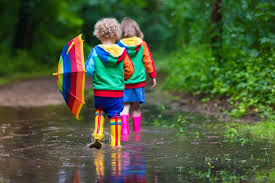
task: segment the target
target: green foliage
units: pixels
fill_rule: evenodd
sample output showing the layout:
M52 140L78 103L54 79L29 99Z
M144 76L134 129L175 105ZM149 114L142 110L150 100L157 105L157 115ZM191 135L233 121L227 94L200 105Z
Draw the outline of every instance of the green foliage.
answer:
M274 143L275 137L275 122L273 121L263 121L265 122L260 122L256 124L239 123L235 123L231 122L226 125L223 130L224 142L238 142L242 144L242 145L250 141L250 142L259 141L267 141L273 143Z
M189 47L185 47L177 52L173 55L171 55L168 62L173 66L168 68L168 72L170 72L168 77L166 81L166 86L170 89L174 89L187 92L194 92L192 91L198 92L207 90L210 86L211 83L208 82L212 80L211 69L208 67L214 64L214 59L211 55L211 53L207 47L201 47L195 48Z
M30 0L22 1L24 0L7 1L1 1L1 7L6 7L1 10L1 16L5 17L0 26L1 30L0 37L1 35L2 40L0 44L1 51L0 56L1 58L0 65L6 65L0 71L0 75L5 76L14 74L14 72L21 73L28 73L32 67L32 71L39 72L42 68L47 67L56 66L60 53L65 44L71 39L81 33L81 28L83 21L78 14L79 8L74 3L63 0L59 1L51 0L46 1Z
M0 60L4 60L6 62L0 62L0 76L12 75L15 71L18 72L32 72L35 70L39 69L39 65L36 62L26 51L18 50L17 55L17 56L11 58L11 57L7 54L0 55ZM14 64L11 64L12 63Z
M231 138L233 138L237 136L237 130L234 128L226 126L226 128L224 132L224 137Z
M275 14L271 11L275 7L275 3L267 0L258 1L248 0L246 1L222 1L222 32L219 47L213 47L213 45L209 40L203 39L205 35L201 37L196 34L181 34L189 37L189 42L181 42L186 44L178 49L172 56L174 58L167 58L167 62L171 63L172 67L166 67L169 75L166 81L166 88L190 93L208 98L211 97L227 97L233 108L229 113L233 117L238 118L251 111L258 114L260 117L272 120L275 120L275 114L274 110L275 104L275 66L274 62L275 58L274 52L275 40L274 32L275 26L273 19ZM205 29L205 25L195 18L192 18L192 25L198 25L202 31L211 32L209 29ZM214 24L209 21L209 11L201 7L198 11L204 13L205 22L211 23L209 27ZM189 25L190 23L187 19L183 18L188 11L177 15L184 25ZM196 40L207 44L198 44ZM206 7L210 2L204 2ZM177 8L183 10L183 7L179 6ZM168 3L170 5L173 1Z
M274 143L275 137L275 122L273 121L265 121L267 122L263 122L251 125L252 124L246 124L240 125L239 130L241 134L245 134L246 133L251 135L253 139L263 140L267 140L272 142L273 141Z
M52 74L51 73L55 72L56 68L50 67L46 65L40 65L29 53L29 52L21 50L17 50L16 56L12 57L7 53L5 54L0 54L0 60L1 60L5 62L0 62L0 85L15 81L27 79L37 77L45 76L49 76Z
M256 172L255 179L256 177L256 182L268 182L272 183L270 182L275 182L275 170L273 169L274 170L260 172Z
M184 133L185 128L186 128L189 123L186 121L182 115L179 115L176 120L176 122L171 125L170 124L170 128L176 128L178 130L177 135L183 135Z
M168 78L166 80L166 87L169 89L192 93L198 95L218 96L222 97L227 96L231 105L235 108L229 113L234 117L238 118L245 114L249 109L259 114L260 117L265 118L274 119L275 93L274 82L275 76L274 53L270 54L272 55L252 57L240 52L235 59L224 59L223 64L217 64L209 49L203 47L199 48L186 47L172 55L166 60L174 67L165 67L169 74Z
M171 47L178 46L182 46L182 44L198 45L202 43L208 43L211 37L209 35L213 26L210 22L211 10L211 4L212 0L200 1L202 0L196 1L169 0L171 1L166 1L162 4L161 9L168 24L165 34L167 35L169 40L167 44Z

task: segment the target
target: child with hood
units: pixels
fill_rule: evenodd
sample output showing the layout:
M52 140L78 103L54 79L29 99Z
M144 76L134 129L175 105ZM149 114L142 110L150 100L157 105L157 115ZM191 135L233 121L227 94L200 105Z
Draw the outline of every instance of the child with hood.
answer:
M122 134L125 135L129 134L129 127L128 123L129 113L130 107L132 107L132 111L133 129L134 132L140 132L140 125L142 113L140 109L140 104L144 104L145 102L144 88L146 79L146 70L149 75L151 79L151 86L154 87L156 86L156 73L153 59L151 53L147 44L143 39L143 34L140 29L137 23L133 20L129 18L124 18L121 23L121 38L117 45L126 48L132 62L133 62L135 70L133 76L124 83L126 83L124 93L124 99L123 97L124 104L124 108L121 114L122 120Z
M110 120L111 136L110 146L120 146L121 124L121 118L120 114L123 109L123 93L125 86L125 81L131 78L134 72L134 67L127 53L126 49L115 44L120 34L120 26L117 20L113 18L104 18L95 23L94 34L102 43L93 48L90 52L88 59L85 63L85 67L87 74L93 77L94 97L94 104L96 109L95 120L95 128L92 137L92 143L88 144L88 147L93 148L91 147L101 148L103 141L103 131L105 118L108 116Z

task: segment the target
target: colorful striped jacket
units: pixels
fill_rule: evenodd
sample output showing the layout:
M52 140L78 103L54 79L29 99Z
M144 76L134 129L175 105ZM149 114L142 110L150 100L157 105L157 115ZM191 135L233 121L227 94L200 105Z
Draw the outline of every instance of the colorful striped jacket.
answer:
M130 79L125 82L126 84L125 88L127 89L132 88L138 88L143 87L145 86L146 74L146 70L147 72L151 78L155 78L156 76L156 72L153 59L150 51L146 42L143 40L137 37L132 37L130 38L125 38L119 41L118 44L120 46L126 48L131 60L132 61L134 65L135 71L133 75Z
M87 75L93 76L93 80L94 94L95 96L106 97L123 97L123 91L125 87L125 81L129 79L133 75L134 71L134 67L129 57L125 48L122 48L115 44L110 45L98 45L92 49L89 55L88 59L85 63L85 68L87 72Z

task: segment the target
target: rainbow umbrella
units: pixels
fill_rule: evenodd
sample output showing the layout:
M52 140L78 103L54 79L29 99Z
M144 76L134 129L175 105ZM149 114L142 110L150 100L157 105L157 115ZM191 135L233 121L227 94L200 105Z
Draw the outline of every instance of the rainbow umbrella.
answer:
M63 49L59 60L57 73L53 74L57 76L57 83L60 91L63 96L65 101L72 112L77 119L78 119L81 108L84 102L85 74L85 68L83 50L83 41L80 34L65 45Z

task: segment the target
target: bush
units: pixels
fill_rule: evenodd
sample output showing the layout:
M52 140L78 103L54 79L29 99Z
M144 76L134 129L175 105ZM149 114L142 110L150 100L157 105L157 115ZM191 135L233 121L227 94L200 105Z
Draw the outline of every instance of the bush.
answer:
M173 55L171 55L170 67L168 67L169 75L166 81L166 87L169 89L173 89L181 91L199 94L204 92L210 90L212 78L213 76L211 72L211 65L214 65L214 58L213 58L210 50L206 47L195 48L191 47L187 47L178 51Z
M272 54L258 55L248 54L244 52L233 50L223 53L223 58L219 64L212 55L211 49L205 46L195 48L191 47L186 47L177 51L173 56L173 61L170 57L168 62L172 62L171 67L167 67L169 74L168 78L166 80L166 88L191 93L197 95L206 95L212 97L229 97L231 105L235 108L229 113L234 117L238 118L247 113L248 109L250 109L259 114L260 117L275 120L275 114L274 110L275 102L275 68L274 59L275 61L274 51Z

